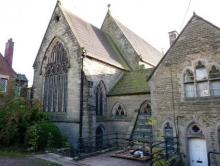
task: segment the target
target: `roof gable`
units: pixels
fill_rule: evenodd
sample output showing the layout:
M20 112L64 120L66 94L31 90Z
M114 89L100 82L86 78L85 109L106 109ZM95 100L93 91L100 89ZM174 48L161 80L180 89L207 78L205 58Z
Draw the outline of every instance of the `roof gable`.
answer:
M148 63L152 65L156 66L162 57L162 55L158 50L148 43L143 39L136 34L121 23L116 19L114 17L114 19L116 23L119 27L128 40L131 44L137 53L137 54L141 56L142 60L143 60Z
M122 69L129 69L129 68L126 63L123 59L120 54L113 49L110 42L112 42L100 29L89 23L88 23L72 13L61 7L61 9L66 19L69 24L71 29L76 37L78 41L80 46L86 49L88 56L90 56L96 59L112 65Z
M10 66L6 61L0 52L0 74L7 75L12 77L16 77L16 73L13 69L11 66L10 68Z
M70 29L73 34L76 38L78 45L86 50L88 55L87 56L109 65L125 70L129 70L128 66L117 52L116 53L114 49L112 49L106 36L101 30L94 26L88 23L80 18L76 16L72 13L68 11L61 6L60 2L57 2L52 15L46 31L36 58L33 66L37 65L37 60L39 55L39 51L40 51L43 44L43 42L47 33L52 20L56 14L57 10L61 13Z
M194 23L196 22L200 22L202 26L202 24L207 25L210 31L209 35L215 35L215 32L213 33L211 33L211 29L212 31L219 31L220 33L220 28L210 22L199 16L194 13L193 15L185 26L180 33L176 39L167 51L156 67L154 69L150 76L146 79L149 81L152 77L161 64L166 58L175 48L179 43L179 42L183 42L187 40L189 38L198 38L202 37L198 34L196 34L197 32L201 31L201 27L200 29L198 28L199 24L193 26ZM187 28L191 26L192 24L191 30L188 32L186 33ZM189 47L190 43L185 43L185 46ZM192 31L194 35L190 34L191 31L192 34ZM184 39L182 39L182 36L184 36ZM210 41L206 41L204 42L208 42ZM211 37L210 40L212 40Z

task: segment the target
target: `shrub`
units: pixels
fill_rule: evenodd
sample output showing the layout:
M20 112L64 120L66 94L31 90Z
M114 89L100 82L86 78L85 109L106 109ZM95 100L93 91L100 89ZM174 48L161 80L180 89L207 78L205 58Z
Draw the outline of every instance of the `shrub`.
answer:
M50 150L54 148L59 148L66 144L65 143L64 139L65 140L60 131L54 124L49 122L45 122L45 123L36 124L28 128L26 136L26 141L28 145L26 145L35 151L42 151L46 149Z
M46 113L40 111L40 107L39 105L31 107L29 103L24 99L22 98L15 98L15 99L7 101L5 104L0 107L0 142L1 146L24 146L25 134L28 127L37 123L42 122L48 121L48 118Z

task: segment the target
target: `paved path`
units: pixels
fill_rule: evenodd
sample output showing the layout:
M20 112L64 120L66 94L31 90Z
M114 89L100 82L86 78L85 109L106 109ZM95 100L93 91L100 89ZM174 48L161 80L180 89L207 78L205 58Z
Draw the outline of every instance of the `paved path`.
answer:
M84 159L79 161L75 161L68 157L63 157L59 155L51 153L36 155L34 155L38 158L39 158L53 162L60 164L64 166L148 166L148 164L147 163L135 161L123 159L111 157L111 154L114 152L108 152L110 153L101 154L96 156L90 157Z
M0 166L54 166L58 164L56 164L50 163L46 161L44 161L35 157L31 156L29 156L25 157L14 158L8 157L1 157L0 160Z

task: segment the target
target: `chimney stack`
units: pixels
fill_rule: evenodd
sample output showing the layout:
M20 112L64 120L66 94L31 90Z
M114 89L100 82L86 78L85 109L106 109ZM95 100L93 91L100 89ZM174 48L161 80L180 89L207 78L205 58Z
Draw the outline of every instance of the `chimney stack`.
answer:
M12 67L13 55L14 45L14 41L13 43L12 38L10 38L6 44L4 57L5 57L6 62Z
M177 31L172 31L168 33L169 35L170 42L170 46L173 44L176 39L178 35Z

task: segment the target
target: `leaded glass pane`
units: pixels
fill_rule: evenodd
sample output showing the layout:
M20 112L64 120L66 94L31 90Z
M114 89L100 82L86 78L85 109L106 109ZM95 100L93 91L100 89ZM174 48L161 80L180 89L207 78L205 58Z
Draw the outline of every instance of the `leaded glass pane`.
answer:
M0 92L6 92L7 86L7 80L2 78L0 78Z

